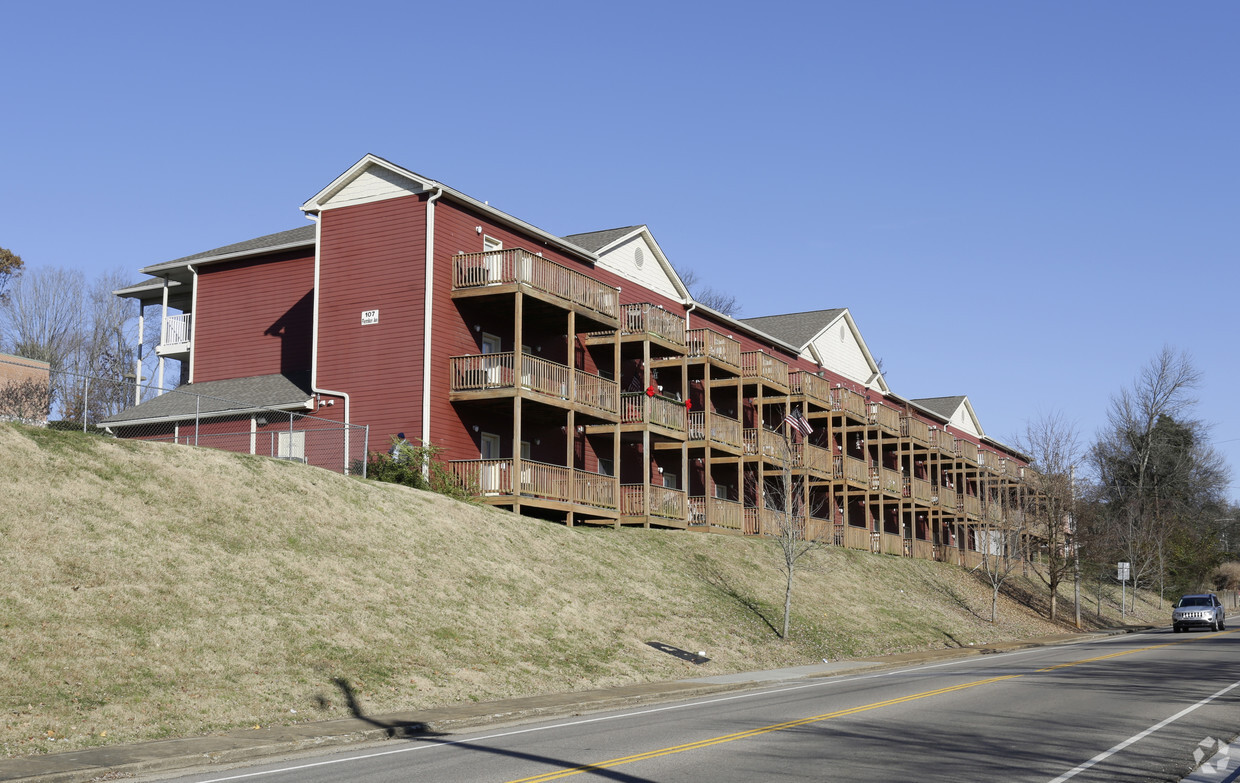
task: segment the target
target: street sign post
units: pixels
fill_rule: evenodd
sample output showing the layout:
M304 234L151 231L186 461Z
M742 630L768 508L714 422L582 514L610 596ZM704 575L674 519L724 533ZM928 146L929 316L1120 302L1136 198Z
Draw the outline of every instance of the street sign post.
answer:
M1126 607L1126 583L1129 577L1130 571L1130 563L1126 561L1122 561L1118 563L1117 574L1117 578L1122 582L1121 603L1121 619L1125 619Z

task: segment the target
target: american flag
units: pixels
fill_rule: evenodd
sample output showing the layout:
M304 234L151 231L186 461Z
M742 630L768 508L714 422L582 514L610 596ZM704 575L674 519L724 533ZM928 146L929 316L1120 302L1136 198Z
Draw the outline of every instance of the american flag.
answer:
M803 435L808 435L814 431L808 420L804 418L799 407L792 409L790 413L785 417L784 422L790 427L795 429Z

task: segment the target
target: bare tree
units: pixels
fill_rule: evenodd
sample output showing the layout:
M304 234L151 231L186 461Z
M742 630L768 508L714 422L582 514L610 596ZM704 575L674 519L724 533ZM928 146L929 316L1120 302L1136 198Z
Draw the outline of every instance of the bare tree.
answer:
M1072 575L1076 561L1074 548L1079 545L1079 531L1075 530L1071 517L1074 497L1073 472L1082 455L1076 428L1057 411L1027 423L1024 435L1017 439L1018 448L1032 458L1031 469L1026 470L1025 480L1032 491L1026 506L1031 536L1043 550L1040 566L1034 571L1047 587L1049 595L1049 617L1052 622L1058 619L1058 592L1061 584Z
M981 556L981 563L973 570L983 578L991 589L991 623L997 622L998 598L1003 586L1023 560L1027 532L1024 512L1012 494L1003 487L990 493L983 512L985 521L976 529L977 549Z
M20 381L10 381L0 385L0 420L15 420L23 423L39 425L47 421L53 400L50 381L38 378L27 378Z
M24 264L22 258L6 248L0 247L0 303L4 302L7 296L7 289L12 280L20 274Z
M785 423L781 431L782 451L777 457L780 468L774 475L765 475L760 485L751 486L749 493L758 505L759 532L774 544L785 581L784 602L781 639L790 640L793 589L797 568L805 556L829 543L833 530L829 523L824 523L814 516L805 475L794 470L797 460L798 446L788 431L790 425ZM798 413L794 416L810 431L808 423ZM757 472L750 474L750 481L757 482Z
M28 358L47 362L52 370L54 395L63 400L68 380L63 372L76 370L75 359L84 342L82 323L84 318L83 296L84 278L80 272L54 268L26 270L12 286L5 301L0 308L0 342L8 352Z
M1113 397L1108 415L1108 429L1101 434L1089 454L1097 475L1102 500L1117 543L1117 552L1129 562L1134 585L1162 584L1168 573L1171 541L1189 533L1199 520L1198 510L1218 503L1227 481L1227 471L1220 457L1206 443L1207 427L1190 416L1196 401L1191 394L1202 379L1187 353L1165 347L1140 373L1132 385Z
M679 276L695 301L716 311L732 317L738 316L741 309L740 303L736 296L720 291L704 283L695 270L687 268Z

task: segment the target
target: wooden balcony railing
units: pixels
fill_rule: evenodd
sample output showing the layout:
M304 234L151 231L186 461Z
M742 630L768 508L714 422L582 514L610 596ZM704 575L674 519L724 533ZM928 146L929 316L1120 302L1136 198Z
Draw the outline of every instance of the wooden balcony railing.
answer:
M850 456L833 454L833 478L837 480L846 480L861 484L866 484L870 481L869 466L862 460Z
M901 474L895 470L879 466L872 466L870 470L870 482L871 490L885 492L897 496L902 495L903 490Z
M887 533L882 533L881 538L880 551L885 554L901 556L905 555L905 540L899 535Z
M840 545L851 549L867 551L872 550L871 536L870 532L864 528L848 525L837 526L837 534L842 532L842 536L837 536L837 540L841 541Z
M513 388L518 385L518 376L514 371L515 354L510 352L450 357L451 392ZM521 354L520 388L563 399L568 399L568 381L570 370L567 366L526 354ZM614 414L618 412L618 383L581 370L573 370L575 383L574 402L597 410Z
M778 461L788 456L785 452L785 442L783 436L775 432L762 428L745 428L742 434L744 455L760 456Z
M813 373L805 371L790 372L789 381L790 393L794 395L803 395L810 401L824 408L832 408L831 388L829 382Z
M850 414L856 419L864 421L868 420L868 415L866 409L866 402L863 396L843 387L831 389L832 401L832 409Z
M687 517L687 505L685 492L661 486L651 486L649 516L676 521L685 521ZM644 516L645 487L640 484L620 485L621 501L620 512L622 516Z
M918 539L912 540L912 553L914 557L927 560L937 560L934 545L930 542Z
M1001 459L1001 472L1015 482L1024 479L1024 467L1011 458Z
M911 498L925 505L930 505L936 496L933 486L928 481L914 477L907 477L904 488L903 496L907 498Z
M518 478L514 479L514 461L510 459L487 459L482 460L458 460L449 462L448 467L458 484L483 496L507 496L517 494L523 496L574 503L603 509L617 509L617 478L530 460L521 460Z
M739 371L741 364L741 346L738 341L707 328L692 329L686 333L686 355L690 358L708 358Z
M743 531L744 523L743 507L737 502L706 496L694 496L688 498L690 524L703 525L730 530Z
M679 432L686 432L686 409L683 402L660 396L651 397L643 392L625 392L620 394L621 406L620 414L622 424L645 423L656 425Z
M806 443L792 444L793 465L798 468L802 468L825 477L833 476L832 454L829 450Z
M938 506L943 509L957 510L958 506L957 492L953 489L940 485L935 488Z
M969 515L976 516L980 516L981 512L981 502L978 497L965 494L959 494L958 499L960 503L957 509Z
M931 445L939 450L940 453L947 456L954 456L956 453L956 440L947 430L935 427L931 427L930 434Z
M912 416L905 416L900 419L901 426L900 431L901 436L928 447L930 444L930 433L929 426L924 422Z
M875 425L886 432L893 435L901 432L901 419L899 411L879 403L871 403L869 420L871 424Z
M649 303L622 305L622 334L641 334L661 338L679 346L684 346L686 342L686 327L684 318L671 313L660 307Z
M597 375L579 370L574 370L574 401L583 406L610 413L619 413L619 386L616 382Z
M619 319L619 289L605 284L567 267L519 248L480 253L460 254L453 257L453 291L519 283L612 319Z
M748 351L741 354L742 377L747 378L758 378L786 388L789 382L789 366L786 362L760 351Z
M976 444L963 439L956 439L957 453L961 458L975 465L978 463L978 450Z
M709 432L707 428L707 415L705 411L690 411L687 415L689 440L709 440L709 442L734 448L740 448L743 442L742 429L739 421L717 414L710 414L709 419Z

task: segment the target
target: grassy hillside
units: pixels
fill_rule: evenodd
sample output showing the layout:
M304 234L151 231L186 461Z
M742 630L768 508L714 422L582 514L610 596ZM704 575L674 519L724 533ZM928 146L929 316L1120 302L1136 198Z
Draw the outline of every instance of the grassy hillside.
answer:
M777 554L768 542L722 536L639 530L571 529L396 486L380 485L286 462L186 447L133 442L0 424L0 755L9 756L348 715L339 682L347 681L369 714L455 702L728 672L1059 632L1018 601L1004 600L998 625L988 624L989 592L961 569L932 563L832 549L819 551L798 577L792 644L777 639L782 596ZM699 668L648 647L650 640L708 654L712 662Z

